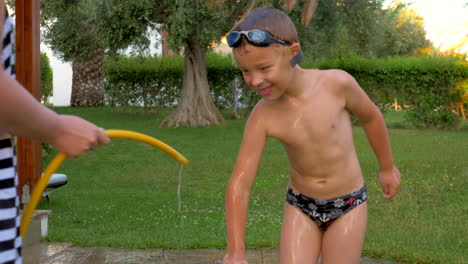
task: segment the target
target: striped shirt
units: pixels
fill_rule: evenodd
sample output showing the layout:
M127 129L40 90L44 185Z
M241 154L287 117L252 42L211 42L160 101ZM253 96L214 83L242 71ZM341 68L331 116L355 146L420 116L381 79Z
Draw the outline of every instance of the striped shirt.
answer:
M19 212L19 199L17 191L18 183L18 179L16 171L16 160L15 149L10 138L0 135L0 263L7 264L22 264L21 251L21 238L19 234L20 219ZM15 78L15 74L14 44L14 34L12 21L6 10L2 40L2 64L6 73Z
M14 51L14 32L12 20L9 16L6 10L3 32L2 41L2 61L4 68L5 72L14 78L15 78L15 59L13 51Z

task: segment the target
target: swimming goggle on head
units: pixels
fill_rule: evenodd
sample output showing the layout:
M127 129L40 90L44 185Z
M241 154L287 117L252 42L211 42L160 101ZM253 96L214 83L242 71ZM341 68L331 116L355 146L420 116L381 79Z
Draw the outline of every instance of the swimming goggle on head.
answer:
M226 39L229 47L234 48L238 47L242 41L242 35L244 35L247 41L252 45L262 47L266 47L274 43L286 46L291 46L291 44L285 41L275 38L272 34L267 31L258 29L252 29L254 30L242 31L231 31ZM291 59L290 65L293 67L298 64L302 60L304 56L301 50Z
M242 35L244 35L249 43L255 46L265 47L270 45L274 43L283 45L290 46L290 44L282 40L280 40L274 37L267 31L257 29L246 31L234 31L230 32L226 39L229 47L233 48L238 47L241 43Z

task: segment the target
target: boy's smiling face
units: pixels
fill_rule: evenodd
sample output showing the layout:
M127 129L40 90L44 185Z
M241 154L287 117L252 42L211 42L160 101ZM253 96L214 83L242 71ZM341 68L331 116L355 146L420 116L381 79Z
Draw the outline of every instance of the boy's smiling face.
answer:
M292 68L290 65L290 59L287 52L288 47L276 47L278 46L260 47L254 46L244 42L240 47L233 49L234 57L243 74L244 80L250 87L264 98L268 100L275 100L280 98L287 89L290 77L289 73Z

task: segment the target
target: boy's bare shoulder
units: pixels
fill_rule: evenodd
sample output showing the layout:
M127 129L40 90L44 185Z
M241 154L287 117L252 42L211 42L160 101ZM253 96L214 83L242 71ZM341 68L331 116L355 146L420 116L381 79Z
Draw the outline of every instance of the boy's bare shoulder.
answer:
M327 70L318 70L318 74L317 75L320 80L319 82L325 85L323 85L324 88L325 86L328 91L332 91L339 94L343 93L343 90L348 86L355 82L354 78L348 73L346 71L338 69L331 69Z
M245 126L244 131L251 136L256 135L268 135L268 125L270 122L268 121L270 116L269 112L270 112L268 105L264 100L260 100L254 107L250 113Z
M355 79L347 72L343 70L337 69L331 69L329 70L322 70L323 75L327 80L332 82L336 85L340 87L343 87L347 85Z
M257 116L266 115L269 110L271 106L263 99L262 99L258 101L252 110L250 114L251 116L253 115Z

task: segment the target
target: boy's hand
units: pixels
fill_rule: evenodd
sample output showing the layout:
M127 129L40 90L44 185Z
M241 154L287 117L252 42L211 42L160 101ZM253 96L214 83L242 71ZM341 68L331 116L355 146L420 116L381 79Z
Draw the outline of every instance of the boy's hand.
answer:
M391 170L385 171L380 171L380 173L379 177L381 185L383 189L383 194L384 198L392 198L399 192L401 176L399 171L394 165Z
M223 260L222 264L248 264L248 262L246 258L245 254L234 254L231 256L230 254L226 254Z
M97 127L96 125L76 116L60 115L58 119L58 131L48 143L52 144L60 151L72 157L77 157L101 145L109 144L109 138L102 128Z

